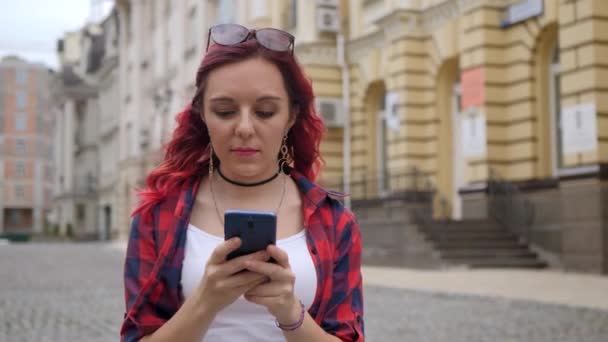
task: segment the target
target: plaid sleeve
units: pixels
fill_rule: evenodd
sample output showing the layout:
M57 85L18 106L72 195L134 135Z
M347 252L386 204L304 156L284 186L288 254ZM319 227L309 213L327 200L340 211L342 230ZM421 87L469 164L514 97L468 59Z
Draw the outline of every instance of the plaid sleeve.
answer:
M362 246L360 229L353 215L348 212L344 212L337 226L337 250L333 275L333 284L332 295L329 301L327 312L321 324L324 330L339 338L343 341L364 342L363 304L361 262Z
M162 285L156 282L158 264L157 250L153 234L154 224L154 219L144 220L139 214L134 216L131 226L124 268L124 283L126 310L121 330L121 341L137 341L157 329L169 319L158 314L159 311L153 299L158 296L159 290L162 294Z

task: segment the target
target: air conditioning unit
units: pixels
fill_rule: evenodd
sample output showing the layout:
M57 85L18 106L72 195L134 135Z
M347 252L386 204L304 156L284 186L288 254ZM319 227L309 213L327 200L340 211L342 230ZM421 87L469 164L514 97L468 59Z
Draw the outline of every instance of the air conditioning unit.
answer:
M316 98L316 111L321 117L324 123L328 127L344 127L344 117L342 101L340 98Z
M334 8L338 6L338 0L317 0L316 2L318 7L334 7Z
M338 32L340 27L338 11L336 9L326 8L318 8L316 13L317 17L316 18L317 28L319 32L330 32L334 33Z

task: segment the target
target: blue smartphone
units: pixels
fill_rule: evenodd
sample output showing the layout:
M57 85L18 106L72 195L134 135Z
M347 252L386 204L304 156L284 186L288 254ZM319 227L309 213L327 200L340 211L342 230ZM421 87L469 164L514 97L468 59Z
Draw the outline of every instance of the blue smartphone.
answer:
M229 260L239 256L250 254L261 250L265 250L268 245L272 244L276 244L276 214L272 212L260 211L226 210L224 214L224 230L225 240L235 237L239 237L242 242L241 246L236 250L230 253L226 259Z

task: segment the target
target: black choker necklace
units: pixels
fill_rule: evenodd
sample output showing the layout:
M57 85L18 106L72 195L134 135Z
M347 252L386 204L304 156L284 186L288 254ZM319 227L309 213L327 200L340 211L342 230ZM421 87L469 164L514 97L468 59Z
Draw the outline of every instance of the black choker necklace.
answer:
M227 178L221 171L219 167L217 169L218 173L221 177L223 179L229 183L237 186L248 187L253 187L262 185L270 182L276 178L277 178L280 173L280 170L267 179L258 182L252 183L246 183L240 182Z

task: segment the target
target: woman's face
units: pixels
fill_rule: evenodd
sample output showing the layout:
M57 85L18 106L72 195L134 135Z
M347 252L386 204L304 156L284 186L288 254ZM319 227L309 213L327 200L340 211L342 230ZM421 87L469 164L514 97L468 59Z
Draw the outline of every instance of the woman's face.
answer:
M291 115L290 101L279 69L273 64L260 57L256 57L241 62L224 65L210 72L207 79L203 100L203 119L207 126L214 151L221 162L221 170L229 178L246 181L254 181L266 178L277 172L278 166L277 156L284 136L293 123L296 115Z

